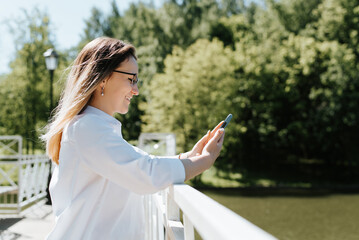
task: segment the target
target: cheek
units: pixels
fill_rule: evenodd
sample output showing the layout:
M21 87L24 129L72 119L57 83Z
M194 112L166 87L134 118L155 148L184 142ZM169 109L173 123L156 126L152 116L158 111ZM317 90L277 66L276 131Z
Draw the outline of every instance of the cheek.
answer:
M124 100L127 94L128 96L132 89L130 85L125 81L122 79L120 79L120 80L112 82L112 84L107 87L111 88L108 90L111 91L111 98L118 100Z
M119 95L121 95L123 91L123 86L120 85L122 84L120 84L116 83L118 84L114 84L110 86L109 85L110 90L115 97L119 97Z
M118 100L119 99L125 98L128 92L128 91L122 88L123 89L117 89L119 90L115 91L115 96Z

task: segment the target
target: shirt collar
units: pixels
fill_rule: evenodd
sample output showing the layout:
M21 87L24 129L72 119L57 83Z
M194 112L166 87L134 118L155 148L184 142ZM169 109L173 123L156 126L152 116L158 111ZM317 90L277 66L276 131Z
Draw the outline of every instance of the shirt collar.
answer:
M116 124L120 124L121 126L121 122L112 116L106 113L99 109L88 105L84 111L84 114L94 114L101 117L102 118L111 123Z

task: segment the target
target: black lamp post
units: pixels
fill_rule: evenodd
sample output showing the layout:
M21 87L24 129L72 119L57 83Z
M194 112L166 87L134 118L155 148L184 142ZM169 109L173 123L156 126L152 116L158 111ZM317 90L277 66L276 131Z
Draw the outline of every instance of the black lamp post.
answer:
M58 55L55 50L51 48L52 49L48 49L43 55L45 57L46 67L49 70L50 76L50 116L53 109L53 82L54 72L57 67L58 63ZM47 193L47 204L51 204L51 199L49 190L49 186L51 178L52 172L51 174L52 165L50 161L49 168L48 184Z
M51 48L52 49L48 49L43 55L45 58L46 66L50 73L50 114L53 109L53 80L54 72L57 67L58 63L58 55L55 50Z

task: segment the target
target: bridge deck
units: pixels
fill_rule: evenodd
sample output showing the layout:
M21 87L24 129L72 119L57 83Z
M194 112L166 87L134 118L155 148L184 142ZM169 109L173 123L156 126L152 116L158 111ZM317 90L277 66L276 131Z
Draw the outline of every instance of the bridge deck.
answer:
M21 218L12 218L0 219L0 239L6 239L29 240L41 240L45 238L47 234L51 231L55 223L54 216L50 205L42 205L41 207L35 208L28 212Z

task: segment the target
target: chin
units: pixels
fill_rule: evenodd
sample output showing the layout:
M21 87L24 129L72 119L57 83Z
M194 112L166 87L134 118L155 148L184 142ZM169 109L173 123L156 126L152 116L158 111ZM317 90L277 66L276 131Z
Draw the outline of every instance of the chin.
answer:
M127 114L128 113L128 109L123 109L121 110L117 110L116 112L120 114Z

